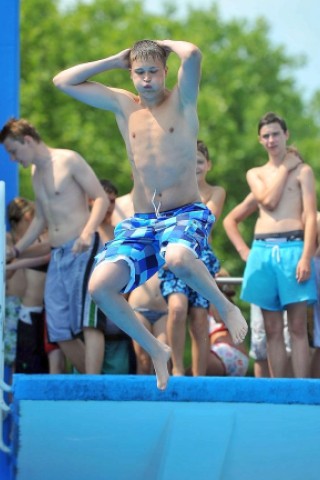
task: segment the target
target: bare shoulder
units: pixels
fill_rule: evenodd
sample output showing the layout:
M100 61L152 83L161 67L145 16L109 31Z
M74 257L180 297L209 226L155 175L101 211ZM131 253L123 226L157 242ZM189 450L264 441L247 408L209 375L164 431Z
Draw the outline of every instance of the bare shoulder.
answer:
M81 155L73 150L69 149L68 149L54 148L56 149L52 149L52 155L54 160L59 160L64 161L73 160L82 159Z
M213 200L219 198L221 198L226 196L226 192L224 188L221 186L212 185L208 184L205 194L206 194L206 201Z
M129 193L127 194L126 194L116 198L116 204L121 205L126 205L132 203L131 196L131 194Z
M265 165L262 166L254 167L248 170L246 174L247 178L249 177L260 176L264 170L265 169Z
M139 99L139 97L135 94L132 92L128 90L116 88L111 88L112 91L117 95L119 99L122 99L126 101L133 101L136 103Z
M215 186L208 184L206 187L205 191L200 191L202 200L213 214L214 214L217 220L221 215L225 200L226 196L226 192L224 188L220 186Z
M221 186L214 185L210 185L211 190L212 194L225 194L226 192L225 188Z
M300 163L296 170L297 172L297 178L302 182L312 180L314 179L314 172L311 166L305 163Z
M133 110L139 108L139 96L128 90L121 89L115 88L110 88L114 94L117 100L119 108L115 113L118 117L119 114L120 116L123 114L129 113Z
M301 163L297 168L298 172L301 173L299 172L310 174L308 173L313 173L313 169L310 165L305 163Z
M55 164L59 165L59 168L61 168L73 170L77 170L83 168L89 168L89 166L85 159L77 152L73 150L69 149L62 149L56 148L58 149L53 149L52 159Z
M115 207L114 211L112 215L112 221L113 225L115 225L126 218L132 217L134 214L134 210L132 198L131 193L129 193L124 195L117 198L115 202Z

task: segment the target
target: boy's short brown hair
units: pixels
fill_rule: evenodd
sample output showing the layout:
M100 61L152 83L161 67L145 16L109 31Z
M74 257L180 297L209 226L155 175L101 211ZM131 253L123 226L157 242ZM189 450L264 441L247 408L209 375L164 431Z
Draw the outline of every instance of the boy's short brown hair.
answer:
M150 57L155 60L160 60L165 68L166 64L167 56L165 49L160 46L154 41L145 39L137 42L134 44L130 52L130 67L133 62L139 59L148 60Z
M108 179L102 179L101 178L100 183L107 194L113 194L116 196L118 196L118 190L116 186Z
M6 123L0 132L0 143L2 143L9 137L22 143L24 142L24 136L28 135L34 139L37 143L41 143L41 138L35 127L26 120L22 118L21 119L11 118Z
M210 161L209 152L207 147L205 143L201 140L197 140L197 151L201 152L205 157L208 162Z
M260 130L261 130L263 126L273 123L278 123L281 127L284 132L287 132L287 125L284 119L278 115L273 112L268 112L261 118L258 124L258 134L260 134Z

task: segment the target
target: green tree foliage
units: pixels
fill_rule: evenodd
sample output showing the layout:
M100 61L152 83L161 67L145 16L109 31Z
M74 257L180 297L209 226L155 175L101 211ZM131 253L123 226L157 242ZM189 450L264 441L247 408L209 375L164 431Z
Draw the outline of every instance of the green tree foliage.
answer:
M242 20L223 21L214 3L208 10L190 8L184 18L177 16L175 8L167 2L161 16L145 12L142 0L132 0L77 2L70 9L63 9L58 0L21 0L21 114L36 125L45 141L52 146L74 149L83 155L100 177L112 179L123 194L131 189L130 167L113 114L83 105L60 92L52 85L52 78L59 71L75 64L106 57L132 45L137 40L143 38L165 38L184 39L196 43L203 51L203 69L199 100L200 136L208 145L213 164L209 179L212 183L223 185L228 193L224 215L248 193L245 177L246 170L265 161L265 156L257 140L256 124L266 111L276 111L287 119L293 142L301 151L306 161L313 166L316 176L320 173L317 158L319 150L320 91L309 106L304 103L302 94L295 85L293 74L305 59L289 56L283 47L272 44L269 37L269 26L262 17L253 23ZM218 256L233 275L242 275L243 264L228 241L220 221L217 225L214 246ZM129 73L120 70L98 75L97 80L107 84L132 89ZM168 88L175 83L178 61L174 56L169 56ZM28 172L21 172L21 194L32 196ZM244 236L250 243L254 219L249 219L243 229Z

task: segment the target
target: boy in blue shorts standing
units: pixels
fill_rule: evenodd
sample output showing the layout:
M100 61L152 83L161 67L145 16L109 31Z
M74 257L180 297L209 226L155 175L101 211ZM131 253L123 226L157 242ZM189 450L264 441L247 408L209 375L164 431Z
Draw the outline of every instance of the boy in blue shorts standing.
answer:
M283 311L287 310L288 324L291 340L293 373L295 377L306 377L310 375L310 355L307 332L307 305L316 301L317 296L313 262L316 241L316 218L317 212L314 176L311 167L304 163L298 155L287 155L286 145L289 134L285 121L275 113L267 113L258 124L259 141L268 154L268 162L262 166L247 171L247 180L258 207L259 216L255 226L254 240L248 257L244 274L241 298L262 308L267 338L267 351L269 367L273 377L285 377L287 358L283 336Z
M109 204L108 199L93 170L80 154L69 149L53 148L45 143L36 129L30 122L22 118L18 119L12 118L7 121L0 131L0 141L12 160L26 168L31 167L33 188L35 196L35 214L27 230L6 253L7 262L29 255L28 249L36 243L41 250L40 256L50 253L50 260L45 283L44 301L46 313L46 323L49 341L57 344L76 369L82 373L100 373L99 358L104 353L99 351L96 344L97 336L102 337L102 333L89 325L88 305L90 300L87 287L87 278L99 244L99 240L96 231L104 217ZM48 229L48 242L38 242L39 237ZM92 199L92 207L89 211L88 197ZM80 337L83 332L84 343Z
M201 65L201 52L196 46L188 42L167 40L161 41L141 40L132 47L104 59L78 65L60 73L54 79L55 85L66 93L83 102L95 107L113 112L125 143L134 181L132 196L135 216L118 224L115 230L115 238L98 257L96 267L91 277L89 288L93 299L108 317L142 346L151 357L154 365L159 389L165 389L169 377L167 365L171 352L170 348L157 340L138 320L123 295L143 283L160 269L165 264L188 284L215 305L235 341L241 343L247 331L247 324L237 307L227 300L219 290L207 269L198 258L207 244L207 237L214 220L213 215L201 201L196 178L196 156L198 129L197 102ZM95 75L112 69L123 69L129 71L137 95L123 89L113 88L87 80ZM166 60L171 51L181 58L177 84L170 92L165 85L167 71Z

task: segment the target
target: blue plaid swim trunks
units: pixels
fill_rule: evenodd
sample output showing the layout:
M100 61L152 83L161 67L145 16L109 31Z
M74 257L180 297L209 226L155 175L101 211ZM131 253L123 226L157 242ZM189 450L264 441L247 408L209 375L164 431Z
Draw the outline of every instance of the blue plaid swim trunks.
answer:
M193 290L182 280L176 276L173 272L166 268L161 268L158 273L158 275L160 282L160 289L163 297L168 301L168 297L172 294L178 293L182 294L188 298L189 307L194 307L208 309L210 305L209 301L197 292ZM211 275L215 277L216 273L220 270L220 263L209 245L208 247L201 252L200 258L206 266Z
M119 223L115 229L115 239L106 243L103 251L96 256L96 266L103 261L112 262L124 260L128 263L130 270L130 280L127 286L123 289L122 293L127 293L144 283L151 277L163 266L166 248L169 243L175 243L184 246L192 251L197 258L201 256L201 251L208 247L207 238L215 219L210 210L203 203L188 204L173 210L160 212L157 217L156 213L139 213L130 218Z

